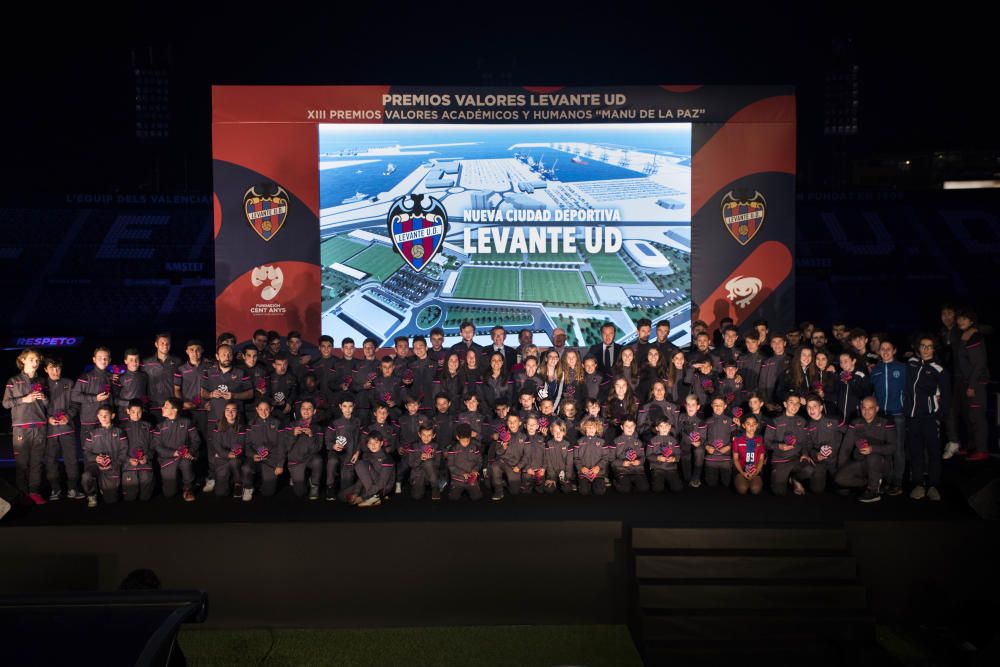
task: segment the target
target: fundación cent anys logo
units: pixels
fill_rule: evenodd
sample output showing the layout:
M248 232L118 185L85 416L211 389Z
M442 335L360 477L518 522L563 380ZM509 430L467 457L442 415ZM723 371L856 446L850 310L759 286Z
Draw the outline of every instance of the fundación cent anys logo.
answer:
M751 197L741 197L730 191L722 198L721 207L722 216L725 227L737 242L745 247L759 231L763 225L766 211L766 202L764 197L759 191L755 191Z
M264 265L255 268L251 271L250 278L251 284L255 287L259 287L263 286L260 295L265 301L271 301L276 298L283 284L283 271L279 266Z
M252 229L265 241L270 241L280 230L286 221L289 207L289 198L287 193L281 186L272 183L252 186L246 192L243 199L243 207L246 218Z
M429 195L423 194L411 194L395 199L390 207L387 217L388 232L395 250L414 271L420 272L426 267L441 247L448 230L447 212L441 201Z

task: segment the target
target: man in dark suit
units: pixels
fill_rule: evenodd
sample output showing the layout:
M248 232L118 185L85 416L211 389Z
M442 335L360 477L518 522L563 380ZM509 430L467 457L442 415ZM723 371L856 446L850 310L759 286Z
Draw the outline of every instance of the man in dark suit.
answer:
M475 334L475 327L472 322L466 321L461 324L460 329L462 340L452 346L451 351L459 353L461 362L465 362L465 356L469 350L473 350L482 353L483 347L472 341Z
M595 344L590 347L586 356L594 356L598 361L598 370L605 375L610 375L615 363L618 359L622 346L615 342L616 328L614 324L610 322L605 322L601 328L601 342Z
M506 333L504 327L498 325L493 327L491 331L492 345L483 349L484 361L484 368L488 368L488 358L492 356L495 352L499 352L504 355L505 363L505 371L509 374L512 368L517 362L517 351L512 347L505 345Z

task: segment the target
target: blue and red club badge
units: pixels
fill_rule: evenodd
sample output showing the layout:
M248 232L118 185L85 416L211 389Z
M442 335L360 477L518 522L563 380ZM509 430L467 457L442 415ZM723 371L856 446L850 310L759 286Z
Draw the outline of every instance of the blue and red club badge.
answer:
M254 185L245 192L243 204L245 216L252 229L265 241L270 241L280 230L286 221L289 207L289 197L285 189L276 184Z
M759 191L755 191L751 197L740 197L731 190L723 198L721 204L721 211L725 227L737 242L745 246L758 233L764 222L766 211L766 202L764 197Z
M420 272L426 267L441 248L448 230L447 212L441 201L429 195L411 194L396 199L390 207L387 217L388 232L395 250L414 271Z

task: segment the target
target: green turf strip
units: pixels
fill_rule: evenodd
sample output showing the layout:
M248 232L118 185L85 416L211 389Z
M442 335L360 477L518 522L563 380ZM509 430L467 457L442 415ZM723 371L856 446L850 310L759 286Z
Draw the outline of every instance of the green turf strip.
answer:
M210 665L262 665L273 666L349 665L353 667L426 666L442 667L475 665L481 667L574 665L641 666L640 658L625 626L495 626L400 628L349 630L262 630L237 631L184 629L180 636L181 647L191 667Z

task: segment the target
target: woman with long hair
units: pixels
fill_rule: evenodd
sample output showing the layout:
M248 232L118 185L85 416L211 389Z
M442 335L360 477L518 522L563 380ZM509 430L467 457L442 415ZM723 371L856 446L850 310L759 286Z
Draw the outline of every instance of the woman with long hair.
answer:
M482 380L481 393L484 414L492 417L498 400L505 400L509 405L513 398L513 382L508 376L505 365L505 358L503 353L494 351L489 358L489 366Z
M240 401L230 400L225 403L222 419L218 420L215 427L209 434L209 462L214 471L216 481L215 494L219 496L228 495L232 483L232 497L242 497L241 472L246 433L242 425L242 413Z
M582 360L578 351L571 348L564 351L561 362L563 367L564 386L563 391L562 402L571 401L577 404L577 409L580 409L579 402L580 398L584 396L585 390L583 385L584 377L584 369Z
M630 385L625 378L619 377L613 381L612 389L605 407L604 414L609 423L615 427L617 433L621 432L622 422L627 418L637 420L638 403Z
M464 386L462 382L460 355L456 352L450 352L445 359L444 365L439 371L435 384L436 393L444 393L448 395L452 406L452 411L457 412L462 404L461 400L464 392Z
M485 371L480 365L480 354L478 350L470 349L465 352L461 369L459 373L462 379L463 389L463 394L473 393L479 396L482 381Z
M563 367L557 351L550 349L544 355L544 365L540 373L542 376L543 385L538 394L539 399L546 398L553 400L554 406L557 409L562 397L564 385L564 374Z
M685 352L678 350L670 358L665 380L669 400L680 407L685 401L686 397L693 392Z
M637 392L640 397L647 397L651 389L654 382L664 379L667 375L668 370L666 360L663 356L658 348L652 346L648 348L645 359L640 360L639 379L637 387Z
M778 383L776 390L776 395L782 403L790 393L795 393L801 397L814 391L814 385L819 382L819 375L815 363L813 349L808 346L803 346L798 349L795 360L790 363L788 369Z
M636 391L640 380L639 366L636 356L635 350L631 347L623 347L614 363L612 371L612 377L623 377L629 384L634 393Z

